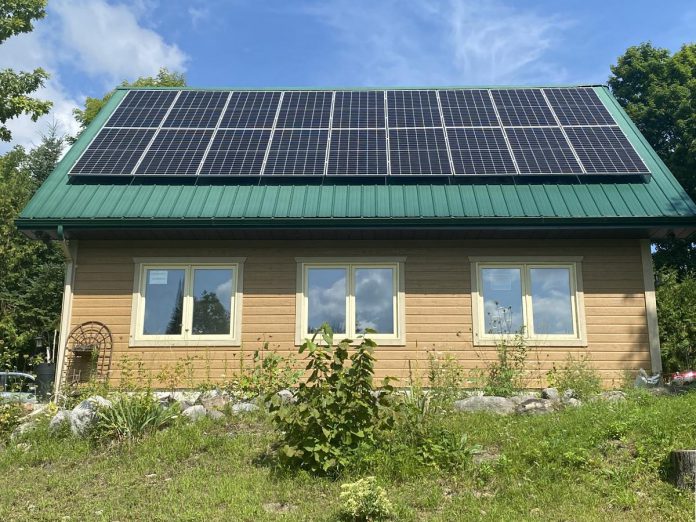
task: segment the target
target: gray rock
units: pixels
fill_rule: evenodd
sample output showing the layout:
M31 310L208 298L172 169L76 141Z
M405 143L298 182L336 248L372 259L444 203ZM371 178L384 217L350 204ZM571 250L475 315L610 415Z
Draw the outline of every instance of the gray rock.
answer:
M534 415L550 413L555 409L554 401L548 399L533 398L524 401L517 406L516 413L521 414L530 414Z
M100 396L94 396L85 400L80 403L72 410L70 420L72 433L77 436L83 436L95 423L97 416L97 412L99 408L110 408L112 405L111 401Z
M281 390L276 394L280 397L280 398L282 402L287 404L290 403L294 403L298 400L297 399L291 390L285 389Z
M455 401L454 406L455 410L462 412L477 412L484 411L502 415L508 415L514 413L515 409L515 402L510 399L504 397L490 396L473 396L461 400Z
M161 406L168 406L175 402L172 392L158 391L153 392L153 397L159 402Z
M201 395L201 392L193 391L178 391L171 394L174 401L179 403L182 410L184 410L191 406L195 405L198 401Z
M599 398L611 402L617 402L626 400L626 395L623 391L617 390L613 390L609 391L602 392L599 396Z
M71 419L72 415L71 411L65 410L59 410L56 414L51 420L49 424L49 432L54 434L60 430L65 425L72 425Z
M514 395L508 398L513 401L516 406L520 405L521 404L526 401L533 399L539 399L539 396L533 393L521 393L523 394L515 395Z
M567 389L563 392L562 399L562 400L566 401L571 398L575 398L576 399L578 398L574 390L572 389Z
M198 400L199 403L209 410L214 409L223 409L231 400L230 395L226 392L218 390L210 390L201 394Z
M541 397L545 399L548 399L556 401L560 400L560 394L557 388L553 387L548 387L550 388L544 388L541 393Z
M221 411L214 409L212 409L207 411L207 416L212 419L214 420L218 420L223 418L226 416Z
M204 406L200 405L194 405L190 406L183 410L182 415L192 421L197 421L205 417L207 412Z
M568 407L578 407L582 405L582 402L578 399L572 397L564 401L564 405Z
M231 410L232 414L237 414L247 412L253 412L258 410L260 408L256 405L248 402L243 402L232 405Z

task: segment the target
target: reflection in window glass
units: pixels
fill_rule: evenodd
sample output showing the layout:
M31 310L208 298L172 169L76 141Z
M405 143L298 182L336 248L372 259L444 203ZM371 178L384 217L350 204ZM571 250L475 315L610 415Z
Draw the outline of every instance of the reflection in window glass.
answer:
M329 324L335 333L346 334L346 268L309 268L307 272L308 325L308 332L314 332L325 322Z
M531 268L530 272L533 324L535 334L542 334L569 335L574 334L570 276L570 270L566 268Z
M393 268L357 268L355 272L355 301L356 333L363 333L369 328L381 334L395 334L393 297L394 293L393 282Z
M233 283L233 269L214 269L195 269L193 277L193 308L192 335L225 335L231 333L231 318Z
M484 303L484 324L486 333L503 334L521 332L523 325L521 276L519 268L483 268L481 272L482 282L482 292Z
M143 335L181 335L182 329L183 298L185 269L147 269L145 273L146 280L145 291L145 303Z

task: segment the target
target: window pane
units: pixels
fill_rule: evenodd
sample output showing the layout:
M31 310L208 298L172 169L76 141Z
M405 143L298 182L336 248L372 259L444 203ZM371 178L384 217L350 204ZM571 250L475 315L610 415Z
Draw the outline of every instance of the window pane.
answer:
M483 268L481 272L482 276L482 292L484 303L484 324L486 333L503 334L520 332L523 326L521 277L519 268Z
M307 270L308 326L308 331L313 332L325 322L329 324L335 333L346 333L346 268L311 268Z
M382 334L395 334L394 322L393 287L393 268L357 268L355 272L355 299L356 333L364 333L368 327Z
M534 334L543 334L570 335L574 333L570 276L570 270L566 268L532 268L530 272L533 321Z
M222 335L231 333L231 308L234 276L234 269L194 269L193 294L193 310L192 335Z
M147 269L145 274L146 278L144 322L143 335L180 335L182 331L182 315L185 269Z

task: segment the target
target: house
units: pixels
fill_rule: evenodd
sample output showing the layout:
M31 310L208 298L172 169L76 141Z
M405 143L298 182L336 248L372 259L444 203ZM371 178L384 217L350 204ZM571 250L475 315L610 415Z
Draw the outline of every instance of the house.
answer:
M323 322L329 322L337 332L353 339L371 327L378 344L377 376L407 377L410 370L426 369L428 350L452 354L466 368L479 367L495 354L495 343L520 330L532 352L528 361L540 374L572 357L586 356L608 384L639 368L661 371L650 241L669 236L688 237L696 231L696 207L604 86L537 88L456 88L365 90L279 90L119 89L80 137L17 219L18 228L31 237L49 237L64 244L67 262L61 332L60 376L73 379L81 358L71 349L70 330L90 321L100 322L112 341L99 355L99 367L114 384L121 380L124 360L137 360L155 377L163 367L186 359L196 380L229 378L242 357L268 343L269 348L288 355Z

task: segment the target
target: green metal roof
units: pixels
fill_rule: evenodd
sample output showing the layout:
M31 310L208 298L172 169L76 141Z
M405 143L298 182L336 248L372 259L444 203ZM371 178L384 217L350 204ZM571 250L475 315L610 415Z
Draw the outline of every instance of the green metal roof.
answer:
M80 228L145 228L302 226L428 226L435 223L445 225L505 225L538 226L583 223L607 226L628 224L696 228L696 206L605 87L596 86L596 91L651 171L651 177L644 182L570 183L526 182L522 184L349 184L328 184L238 185L229 179L226 184L195 185L176 183L103 184L71 182L67 172L128 91L120 88L91 124L82 134L25 208L16 223L21 230L55 230L58 226Z

